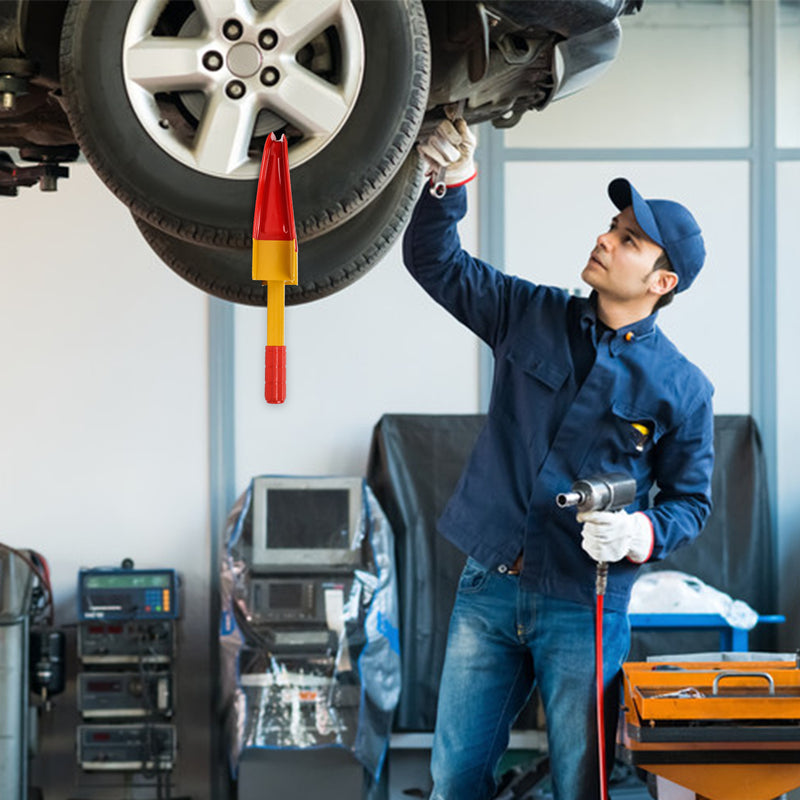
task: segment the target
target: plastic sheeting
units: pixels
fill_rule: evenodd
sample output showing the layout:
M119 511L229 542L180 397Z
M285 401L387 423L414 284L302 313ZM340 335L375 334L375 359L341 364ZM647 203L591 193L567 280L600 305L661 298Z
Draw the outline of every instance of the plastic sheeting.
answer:
M240 755L246 749L341 747L349 749L377 781L387 750L394 712L400 695L400 666L397 588L392 528L371 490L362 482L362 507L354 549L361 548L361 566L337 575L308 574L309 579L323 582L329 643L308 652L275 646L276 626L265 623L251 607L252 555L253 480L228 514L220 570L221 610L220 641L221 699L232 772L235 776Z
M681 572L670 570L655 570L639 576L633 586L628 612L641 614L656 613L706 613L719 614L733 627L748 630L752 629L758 623L758 614L745 602L737 600L692 576Z
M390 521L396 536L400 595L403 688L395 722L397 730L432 730L448 626L448 622L464 556L435 532L436 523L458 479L485 418L481 415L384 415L374 429L367 478ZM776 612L774 550L768 507L765 467L758 432L751 416L716 416L715 421L716 462L712 482L714 509L703 534L692 544L652 567L684 571L748 604L762 615ZM632 660L643 660L648 653L718 648L718 634L634 632ZM758 626L749 637L753 647L773 651L774 626ZM535 727L521 718L520 726Z
M484 420L483 416L384 415L374 430L366 477L395 530L401 616L401 652L403 683L395 724L400 731L432 731L434 726L439 683L450 616L459 576L465 560L464 555L435 531L435 525L453 491Z

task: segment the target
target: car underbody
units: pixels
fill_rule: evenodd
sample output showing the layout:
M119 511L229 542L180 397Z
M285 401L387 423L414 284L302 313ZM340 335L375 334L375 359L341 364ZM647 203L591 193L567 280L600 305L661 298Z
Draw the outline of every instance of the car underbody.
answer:
M305 257L306 276L287 301L306 302L342 288L377 262L405 220L422 182L413 145L443 118L445 105L462 100L466 121L509 128L525 113L583 88L617 55L621 16L638 11L643 0L496 0L492 2L393 0L378 4L363 0L321 0L312 4L272 0L210 4L197 0L0 0L0 149L0 194L14 195L22 185L54 190L81 153L111 190L128 206L146 239L166 263L204 291L238 302L265 304L264 294L246 274L254 189L263 144L270 130L287 136L300 244L318 240L317 249L340 247L347 236L356 237L362 254L377 241L381 246L368 258L334 265L320 254L320 265Z

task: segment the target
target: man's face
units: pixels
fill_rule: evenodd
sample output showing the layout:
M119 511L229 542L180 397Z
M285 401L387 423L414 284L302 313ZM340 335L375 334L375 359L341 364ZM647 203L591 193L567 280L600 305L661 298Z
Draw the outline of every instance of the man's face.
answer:
M608 231L597 236L596 244L582 273L582 279L606 299L618 302L643 301L650 297L655 301L658 297L651 294L650 288L659 279L653 269L656 260L663 250L644 233L637 223L631 206L614 216Z

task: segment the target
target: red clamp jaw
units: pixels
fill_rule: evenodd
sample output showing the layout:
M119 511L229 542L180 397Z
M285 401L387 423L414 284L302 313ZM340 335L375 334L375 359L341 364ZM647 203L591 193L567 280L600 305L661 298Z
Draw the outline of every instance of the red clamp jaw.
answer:
M286 398L286 347L282 345L266 345L265 350L265 399L268 404L282 404Z

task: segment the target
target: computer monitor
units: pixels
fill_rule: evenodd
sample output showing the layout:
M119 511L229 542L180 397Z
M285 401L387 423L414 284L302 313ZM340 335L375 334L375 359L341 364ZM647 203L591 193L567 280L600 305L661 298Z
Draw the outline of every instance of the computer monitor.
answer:
M361 549L359 539L362 504L362 479L349 477L266 477L254 478L253 485L252 569L256 571L325 571L356 567L361 564Z

